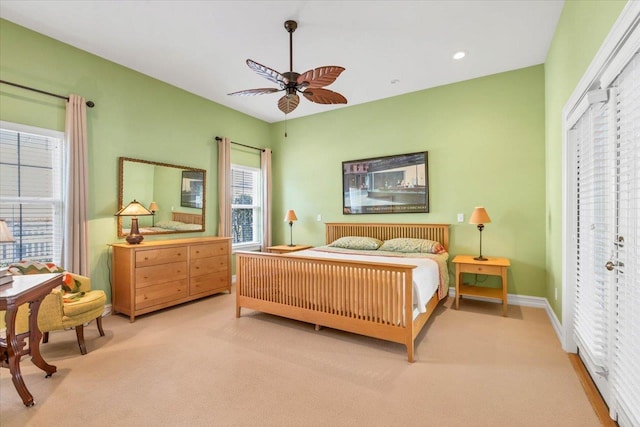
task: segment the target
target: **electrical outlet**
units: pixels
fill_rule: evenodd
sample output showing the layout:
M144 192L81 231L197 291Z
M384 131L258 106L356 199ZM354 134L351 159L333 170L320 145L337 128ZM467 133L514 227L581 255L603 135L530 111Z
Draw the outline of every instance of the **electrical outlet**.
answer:
M555 298L556 302L558 298L558 290L559 289L555 288Z
M461 223L464 222L464 214L462 213L458 213L457 216L457 221Z
M321 214L317 214L317 221L320 222L322 221L322 216Z

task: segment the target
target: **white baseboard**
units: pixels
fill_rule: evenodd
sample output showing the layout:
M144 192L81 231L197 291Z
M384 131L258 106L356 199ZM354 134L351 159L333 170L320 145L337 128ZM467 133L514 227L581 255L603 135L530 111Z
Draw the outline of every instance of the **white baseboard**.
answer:
M105 304L105 305L102 316L103 317L107 316L112 314L113 310L112 308L112 304Z
M508 304L545 309L554 330L561 344L564 342L564 331L561 324L546 298L542 297L529 296L525 295L508 294ZM481 297L469 296L465 295L464 298L494 303L502 303L495 299ZM449 296L455 299L455 287L449 287Z

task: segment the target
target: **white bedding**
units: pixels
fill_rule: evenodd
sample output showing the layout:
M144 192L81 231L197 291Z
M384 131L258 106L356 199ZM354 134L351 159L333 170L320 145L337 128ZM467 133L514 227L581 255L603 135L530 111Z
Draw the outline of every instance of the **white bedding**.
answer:
M406 257L382 255L369 255L353 254L354 251L344 250L327 252L322 250L309 249L290 253L289 256L294 256L320 258L337 259L407 265L414 265L418 267L413 270L413 301L414 305L413 314L414 320L418 314L426 312L426 305L438 288L439 284L439 278L438 263L430 258Z

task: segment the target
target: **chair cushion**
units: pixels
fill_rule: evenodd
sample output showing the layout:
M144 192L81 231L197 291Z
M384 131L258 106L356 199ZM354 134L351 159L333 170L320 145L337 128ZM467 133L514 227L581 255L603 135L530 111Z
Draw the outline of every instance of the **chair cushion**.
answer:
M70 273L53 263L44 263L36 261L21 261L19 262L10 264L8 270L11 274L18 275L40 274L55 273L63 273L63 282L62 287L65 293L77 293L80 289L80 282L74 279Z
M76 317L86 312L91 311L99 307L103 308L106 302L106 296L104 291L100 290L93 290L87 292L81 297L71 302L65 302L63 308L65 317Z

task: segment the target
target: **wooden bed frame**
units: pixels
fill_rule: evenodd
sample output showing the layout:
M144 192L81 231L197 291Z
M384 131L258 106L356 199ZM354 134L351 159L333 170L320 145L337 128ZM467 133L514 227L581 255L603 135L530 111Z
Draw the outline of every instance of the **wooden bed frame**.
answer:
M182 222L188 224L197 224L202 225L203 221L203 214L195 214L183 212L172 212L172 221L177 221Z
M412 271L416 266L337 260L254 252L236 252L236 317L240 317L242 307L314 324L317 328L324 326L406 345L409 363L414 361L414 341L439 302L437 290L426 306L426 312L413 319L413 304ZM438 241L448 250L449 240L449 224L388 224L326 223L326 244L345 236L369 236L384 240L400 237L428 239Z

